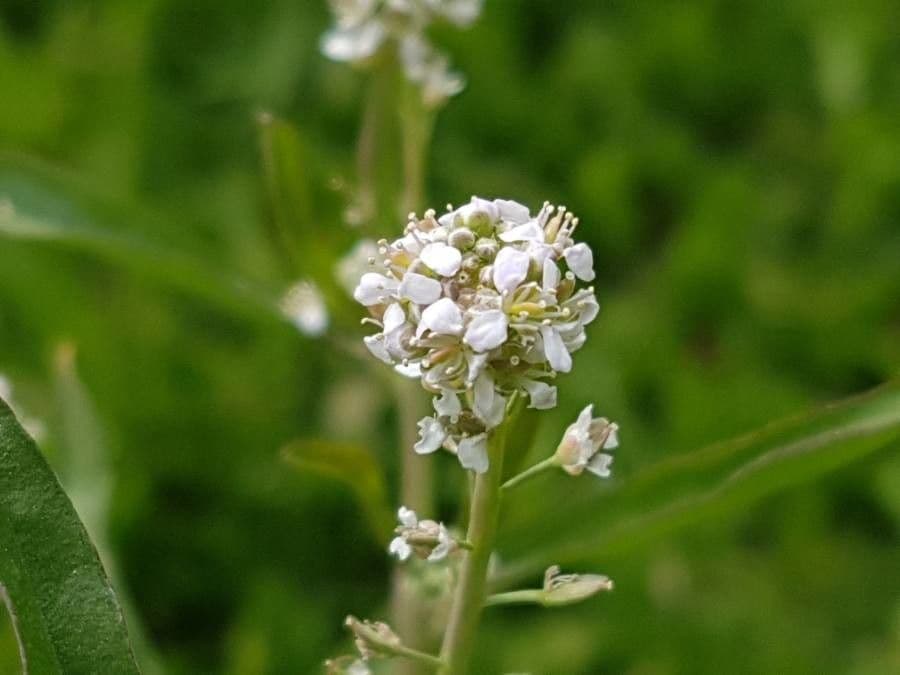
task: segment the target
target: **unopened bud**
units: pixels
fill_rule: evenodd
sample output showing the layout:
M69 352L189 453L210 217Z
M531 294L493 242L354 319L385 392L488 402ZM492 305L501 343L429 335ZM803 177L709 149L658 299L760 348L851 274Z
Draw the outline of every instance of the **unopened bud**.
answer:
M542 598L542 603L546 606L559 606L579 602L595 595L600 592L613 590L614 584L609 578L603 575L589 574L571 574L561 575L559 566L554 565L546 570Z
M466 250L472 247L475 242L475 235L469 228L457 228L451 232L448 238L448 244L460 250Z
M376 657L386 657L395 655L397 648L402 646L401 640L387 624L383 622L362 621L351 615L345 619L345 626L351 630L355 637L355 644L361 656L365 659Z
M486 261L492 261L495 257L499 249L499 246L496 240L489 238L481 238L475 244L475 253Z

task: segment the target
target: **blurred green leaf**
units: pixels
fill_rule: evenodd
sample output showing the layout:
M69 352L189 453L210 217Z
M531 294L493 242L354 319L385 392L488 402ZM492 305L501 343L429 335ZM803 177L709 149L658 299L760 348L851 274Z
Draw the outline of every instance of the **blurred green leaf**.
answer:
M125 222L142 221L142 216L107 203L64 175L24 162L30 166L25 169L21 160L15 164L0 161L0 236L25 241L53 243L96 256L104 260L131 270L154 281L220 304L244 316L278 316L278 297L274 291L211 266L191 256L150 241L120 225Z
M813 478L896 443L900 435L900 383L891 383L864 395L765 426L751 434L657 462L604 492L590 491L586 498L575 497L564 506L564 522L552 522L561 512L551 514L545 531L565 532L565 540L545 545L539 553L507 568L497 579L499 586L535 574L549 563L566 565L626 553L675 530L707 518L727 515L770 494ZM520 538L528 540L524 529L515 528ZM516 533L508 533L509 542L516 542Z
M93 546L71 503L35 444L20 426L5 402L0 402L0 583L6 589L4 598L16 623L16 630L26 663L23 668L26 672L43 673L98 672L139 673L126 632L122 611Z
M350 487L362 507L376 540L382 543L386 542L394 526L394 518L387 499L387 493L383 475L374 455L366 448L358 444L312 439L300 439L290 443L282 449L282 455L289 464L301 470L318 474L341 482Z

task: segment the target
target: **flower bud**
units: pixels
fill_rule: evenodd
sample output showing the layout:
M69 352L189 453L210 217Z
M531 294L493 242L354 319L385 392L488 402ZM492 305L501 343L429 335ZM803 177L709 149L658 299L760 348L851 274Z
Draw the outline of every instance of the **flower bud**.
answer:
M361 656L367 660L374 657L385 657L394 655L397 648L402 646L401 640L387 624L383 622L360 621L350 614L345 620L345 626L351 630L355 637L355 644Z
M484 211L477 210L468 214L464 221L466 226L473 232L479 236L488 236L492 234L494 229L494 224L490 214Z
M499 244L494 238L480 238L475 244L475 252L482 258L487 261L492 261L495 257L499 249Z
M593 596L602 591L611 591L615 585L607 576L592 574L573 574L561 575L559 566L554 565L546 570L542 598L542 604L546 606L558 606L576 603Z
M470 229L464 227L453 230L448 237L448 244L462 251L471 248L475 242L475 236Z

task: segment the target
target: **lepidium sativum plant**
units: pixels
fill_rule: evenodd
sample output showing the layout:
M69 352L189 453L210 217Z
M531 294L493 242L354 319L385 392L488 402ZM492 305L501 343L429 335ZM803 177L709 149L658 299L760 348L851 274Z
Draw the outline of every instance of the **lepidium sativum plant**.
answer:
M618 445L616 424L594 416L590 404L565 431L556 450L541 462L504 482L501 475L508 432L522 406L545 410L556 405L555 375L573 368L572 354L586 342L586 327L597 317L599 307L592 287L582 285L594 279L592 252L573 238L579 220L565 208L545 204L535 213L513 200L473 198L468 204L439 216L430 209L420 218L412 214L402 236L391 242L382 239L353 295L367 309L377 332L363 339L371 354L408 376L417 378L432 395L433 414L418 421L418 440L410 451L425 455L443 450L456 455L461 467L474 474L466 536L454 537L444 524L424 519L404 505L398 511L399 526L388 550L402 562L414 556L432 563L459 567L445 580L454 587L440 655L434 656L411 648L385 623L362 622L351 616L346 624L354 632L361 659L346 663L351 672L366 672L368 660L383 658L409 658L429 664L440 673L464 673L483 606L527 602L551 606L577 601L613 587L611 581L600 575L561 575L555 566L548 569L543 587L487 596L487 582L502 493L541 471L557 467L574 476L585 471L607 478L613 456L608 452Z
M612 588L612 581L598 574L562 574L555 564L547 569L542 587L489 595L488 584L503 493L540 472L556 468L572 476L586 472L608 478L618 427L604 418L595 418L590 404L562 434L557 448L534 466L504 481L504 456L510 432L523 408L545 410L557 406L556 374L569 372L599 309L593 286L593 252L576 238L579 219L565 207L546 203L534 210L513 200L472 197L468 203L439 215L434 209L408 215L406 224L394 239L362 240L338 266L339 277L369 314L363 321L376 329L363 339L371 355L395 369L397 378L418 381L431 396L431 414L410 418L412 397L398 396L401 444L402 499L414 499L398 507L396 532L387 549L404 567L419 566L419 572L394 574L390 623L346 618L359 652L327 661L328 672L365 674L391 661L391 672L413 673L425 668L444 674L465 673L484 606L529 602L549 607L576 602ZM402 125L404 178L400 207L409 212L421 207L429 132L435 112L463 89L464 80L426 34L430 24L444 21L461 28L471 25L481 13L482 0L331 0L336 25L322 38L322 52L329 58L377 74L396 67L406 93L398 97L397 108ZM407 458L441 452L451 453L471 476L466 523L450 527L415 509L430 508L431 473ZM391 201L375 194L371 174L373 140L364 115L358 151L359 187L345 218L352 227L366 227L376 215L375 205ZM423 651L433 626L444 633L439 654Z

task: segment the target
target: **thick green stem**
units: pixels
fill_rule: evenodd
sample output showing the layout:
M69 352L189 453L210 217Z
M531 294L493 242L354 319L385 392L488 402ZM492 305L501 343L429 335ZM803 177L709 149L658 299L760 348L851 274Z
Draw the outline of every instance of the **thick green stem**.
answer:
M523 604L543 604L543 589L528 589L526 590L513 591L491 595L486 598L484 605L485 607L502 605Z
M485 599L487 570L496 534L500 503L504 448L506 440L506 423L495 430L489 440L488 449L490 463L488 471L476 477L472 500L467 539L474 548L465 553L441 651L441 659L444 663L440 675L461 675L466 672L466 667L473 649L479 621Z

